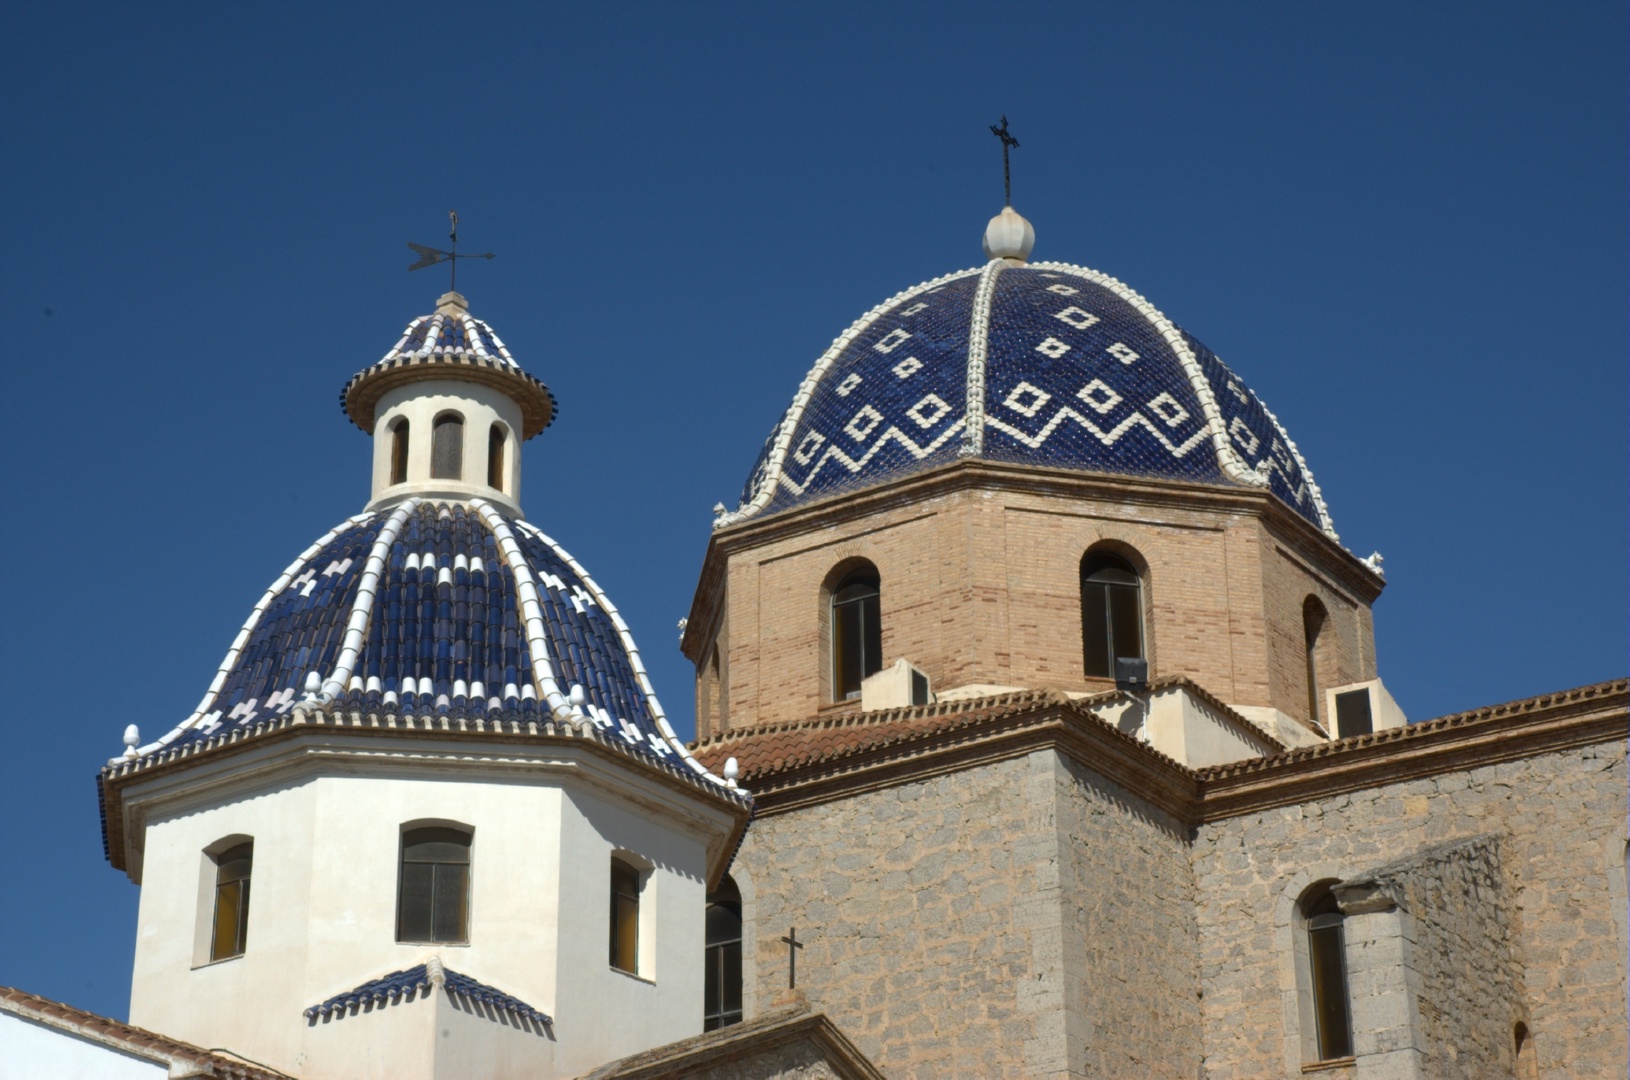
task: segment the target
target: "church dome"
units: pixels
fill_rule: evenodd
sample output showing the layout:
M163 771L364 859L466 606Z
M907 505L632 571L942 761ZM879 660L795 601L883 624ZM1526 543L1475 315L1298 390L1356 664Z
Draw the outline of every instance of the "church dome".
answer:
M194 714L163 738L134 752L139 756L249 729L312 699L333 710L415 715L450 715L454 720L590 722L638 752L674 765L690 759L665 718L627 626L610 600L577 561L535 525L501 514L488 502L442 503L409 499L389 511L359 513L317 540L278 577L249 615Z
M1061 263L1025 263L1027 236L985 265L925 282L880 304L851 325L816 362L763 448L735 511L719 515L716 527L877 485L964 457L1112 475L1265 488L1332 539L1337 535L1311 472L1278 420L1226 364L1126 285L1094 270Z

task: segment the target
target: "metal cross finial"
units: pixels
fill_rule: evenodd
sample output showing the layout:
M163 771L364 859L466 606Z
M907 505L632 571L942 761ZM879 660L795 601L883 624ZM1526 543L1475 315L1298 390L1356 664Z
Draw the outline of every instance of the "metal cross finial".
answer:
M456 261L461 258L476 258L490 260L495 257L494 253L474 254L458 254L456 250L457 240L458 216L456 211L449 211L451 250L446 251L408 242L409 248L419 255L419 260L409 266L409 272L446 262L450 265L450 291L456 291Z
M796 937L796 927L791 927L788 936L783 936L780 940L789 946L789 989L796 989L796 960L797 950L804 948L806 944L798 941Z
M1019 147L1019 141L1008 131L1008 121L1004 113L1000 125L991 125L990 130L1001 142L1003 150L1005 205L1011 206L1011 190L1009 156L1010 149Z

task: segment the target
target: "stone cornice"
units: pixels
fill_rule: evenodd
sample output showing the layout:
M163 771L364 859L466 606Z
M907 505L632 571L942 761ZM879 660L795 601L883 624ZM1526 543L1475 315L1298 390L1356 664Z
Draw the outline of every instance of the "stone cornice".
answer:
M941 705L733 732L697 745L701 757L738 756L742 765L742 783L754 792L757 815L766 817L1049 748L1062 752L1191 826L1333 795L1626 738L1630 731L1630 696L1624 679L1461 713L1400 728L1222 766L1191 771L1092 714L1092 699L1073 701L1057 691L1029 691L955 704L954 717ZM799 752L787 752L788 734L809 732L808 746ZM759 762L753 752L760 747L779 756ZM853 737L872 727L883 729L871 740Z
M831 528L949 494L972 490L1010 491L1124 503L1180 510L1253 515L1264 521L1268 527L1364 602L1372 603L1386 585L1383 579L1347 550L1264 489L1087 473L1066 469L963 459L872 489L836 495L761 518L754 517L717 530L711 535L680 648L695 663L707 639L704 634L715 625L727 559L734 553L817 529Z
M809 1042L820 1049L824 1061L840 1080L883 1080L883 1075L825 1015L800 1006L782 1009L604 1065L583 1076L578 1080L661 1080L677 1076L714 1075L717 1068L800 1041Z

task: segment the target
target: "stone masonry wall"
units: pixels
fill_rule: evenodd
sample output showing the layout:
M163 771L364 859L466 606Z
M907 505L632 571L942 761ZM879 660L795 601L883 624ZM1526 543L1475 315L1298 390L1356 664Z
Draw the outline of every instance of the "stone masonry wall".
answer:
M1060 758L1058 828L1064 842L1061 874L1071 1076L1194 1079L1201 1059L1198 947L1193 911L1194 889L1186 827L1073 761Z
M1302 889L1318 879L1349 879L1364 870L1448 841L1495 833L1510 897L1512 950L1522 962L1528 1020L1542 1075L1623 1076L1627 1070L1625 932L1614 882L1624 877L1626 804L1625 744L1603 744L1380 787L1204 824L1194 848L1203 989L1204 1044L1207 1080L1301 1075L1294 1029L1294 966L1288 954L1288 912ZM1444 879L1409 900L1442 915L1414 914L1442 944L1475 932L1455 912L1457 890L1493 886ZM1426 962L1433 981L1453 984L1424 1012L1443 1011L1454 994L1472 997L1490 992L1487 978L1456 970L1453 963L1486 964L1493 960L1444 957ZM1430 1022L1440 1043L1456 1028L1500 1024L1463 1045L1468 1053L1511 1037L1513 1017L1482 1016L1463 1010Z
M798 957L798 985L813 1009L824 1012L892 1080L968 1075L1018 1078L1064 1074L1062 949L1058 913L1058 861L1053 754L1037 754L758 819L737 858L754 882L745 917L756 924L756 950L745 962L744 978L756 981L756 1001L767 1004L787 986L787 946L778 939L792 926L807 944Z
M1417 980L1416 1008L1420 1024L1418 1045L1427 1075L1442 1078L1512 1076L1515 1065L1513 1034L1516 1022L1527 1021L1521 972L1498 836L1482 836L1463 843L1439 846L1365 874L1394 897L1413 922L1412 964Z

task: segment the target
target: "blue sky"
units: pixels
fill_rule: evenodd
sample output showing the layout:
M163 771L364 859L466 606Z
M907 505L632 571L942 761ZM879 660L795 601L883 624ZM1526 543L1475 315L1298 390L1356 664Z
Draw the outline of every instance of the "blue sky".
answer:
M1624 675L1626 668L1626 16L1624 4L1114 5L75 5L11 4L0 21L12 49L0 76L7 410L0 441L13 494L0 541L9 575L0 613L0 785L9 883L0 893L0 981L119 1017L127 1008L137 889L103 862L92 779L130 722L152 738L192 710L247 611L292 556L366 501L370 446L336 405L345 378L380 356L445 287L438 271L407 275L408 239L438 245L454 207L468 248L500 253L461 276L462 292L562 402L558 423L526 447L525 508L586 565L626 613L668 707L689 731L692 674L675 646L718 500L732 504L760 443L820 351L860 313L905 286L979 262L982 226L1001 205L1000 151L985 127L1006 112L1023 144L1014 156L1014 205L1037 226L1036 257L1083 263L1125 280L1222 356L1275 411L1306 454L1349 548L1385 553L1389 587L1375 608L1380 672L1413 719Z

